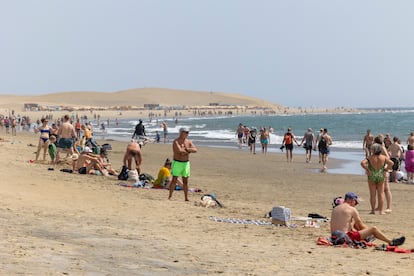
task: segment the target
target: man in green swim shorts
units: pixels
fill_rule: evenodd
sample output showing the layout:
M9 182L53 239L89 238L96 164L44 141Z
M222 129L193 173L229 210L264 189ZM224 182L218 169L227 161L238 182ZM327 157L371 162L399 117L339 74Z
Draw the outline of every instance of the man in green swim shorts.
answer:
M190 153L196 153L197 149L194 145L191 140L188 140L189 128L184 127L179 129L179 137L173 141L173 155L172 168L171 172L173 177L169 187L169 195L168 199L171 199L174 190L179 176L182 178L185 201L189 201L188 198L188 179L190 175L190 164L189 157Z

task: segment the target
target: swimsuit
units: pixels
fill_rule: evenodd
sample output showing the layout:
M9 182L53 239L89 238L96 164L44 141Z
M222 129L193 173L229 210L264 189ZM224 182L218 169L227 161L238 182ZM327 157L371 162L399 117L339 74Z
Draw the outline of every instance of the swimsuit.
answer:
M268 140L267 138L263 138L265 139L261 139L261 143L264 144L266 144L267 145L269 141Z
M58 147L60 148L69 149L72 147L73 142L72 138L60 138L58 143Z
M185 161L173 160L172 163L172 168L171 172L173 176L178 177L178 176L185 177L189 177L190 175L190 163L189 161Z
M40 129L40 131L39 129L40 133L48 133L50 136L50 129ZM50 139L47 137L40 137L41 140L45 143Z
M361 239L360 233L357 231L351 231L347 232L348 237L353 241L360 241Z
M369 174L368 179L376 184L378 184L384 182L385 178L384 173L384 169L386 164L384 162L384 165L378 169L374 169L371 164L369 160L367 158L368 164L368 169L370 172L370 176Z

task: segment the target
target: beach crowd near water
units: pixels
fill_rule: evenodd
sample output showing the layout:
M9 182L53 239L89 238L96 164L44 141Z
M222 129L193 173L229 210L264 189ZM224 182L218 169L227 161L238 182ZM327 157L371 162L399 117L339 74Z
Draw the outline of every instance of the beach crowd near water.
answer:
M166 202L174 201L179 196L173 197L174 192L184 190L184 201L198 201L200 191L217 194L235 207L229 209L234 216L251 215L262 211L265 204L271 204L273 196L277 198L278 205L292 206L296 212L301 212L305 215L310 212L324 213L323 200L329 200L340 193L344 198L345 205L355 209L356 204L364 204L361 194L367 196L368 214L380 214L385 216L369 216L368 223L380 223L390 235L404 235L399 238L390 238L374 227L358 222L357 226L362 234L354 239L374 236L379 240L393 246L403 246L407 229L395 229L395 222L401 218L403 195L403 186L393 186L389 183L413 184L414 156L414 133L406 139L390 135L372 134L370 130L360 138L361 148L365 151L359 167L367 174L362 178L355 176L332 175L328 172L339 164L335 161L328 159L336 142L333 135L324 125L317 129L308 127L303 134L294 134L294 127L278 128L283 140L277 143L277 154L268 151L275 133L274 126L249 127L242 122L234 128L236 150L231 152L219 149L202 149L191 141L192 129L179 124L182 118L173 114L172 118L148 116L147 120L138 119L138 125L131 127L128 141L123 142L104 139L105 131L111 126L117 126L123 115L105 118L97 113L58 116L53 113L42 114L37 119L13 114L1 117L0 130L2 141L17 141L20 134L31 141L28 146L37 149L32 157L25 157L34 166L58 173L63 172L73 180L79 181L76 175L83 174L85 183L104 183L99 179L107 179L125 188L142 187L164 190L168 193L159 197ZM311 194L320 188L327 193L319 192L314 202L309 198L306 204L295 205L294 195ZM328 235L338 229L337 220L332 226L320 225L318 235ZM148 135L146 125L152 120L156 121L156 131ZM259 207L247 208L243 205L251 200ZM325 173L307 174L308 168ZM240 193L241 201L237 201L233 191ZM296 157L295 148L305 152ZM190 157L195 162L191 164L191 180L189 172ZM171 132L171 127L178 127L178 132ZM390 191L396 188L396 198ZM224 209L218 213L229 215ZM258 245L265 243L258 238ZM174 173L174 166L180 170ZM137 118L147 118L141 114ZM303 250L307 245L299 245ZM296 187L291 181L299 183ZM341 185L330 186L337 182ZM218 214L207 211L213 216ZM182 213L188 217L191 213ZM160 205L164 210L166 205Z

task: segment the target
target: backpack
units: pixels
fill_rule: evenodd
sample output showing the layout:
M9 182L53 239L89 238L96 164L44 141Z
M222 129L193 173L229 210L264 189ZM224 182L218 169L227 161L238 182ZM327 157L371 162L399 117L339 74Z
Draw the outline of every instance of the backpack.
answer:
M327 146L327 142L324 136L322 136L319 142L318 147L321 148L326 148Z
M127 180L128 178L128 171L126 166L123 166L121 170L121 171L118 176L118 180Z
M139 180L142 181L146 181L151 182L155 180L153 176L147 173L143 173L139 175Z
M292 134L288 133L287 132L284 136L285 145L286 144L292 144Z

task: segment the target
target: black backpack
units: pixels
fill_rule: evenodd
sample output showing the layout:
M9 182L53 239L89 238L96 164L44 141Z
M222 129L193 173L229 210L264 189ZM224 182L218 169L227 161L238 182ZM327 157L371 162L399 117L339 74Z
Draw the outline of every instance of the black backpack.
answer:
M322 136L319 142L318 146L320 149L324 149L327 148L327 142L324 136Z
M118 180L127 180L128 178L128 170L126 166L123 166L121 170L121 171L118 176Z

